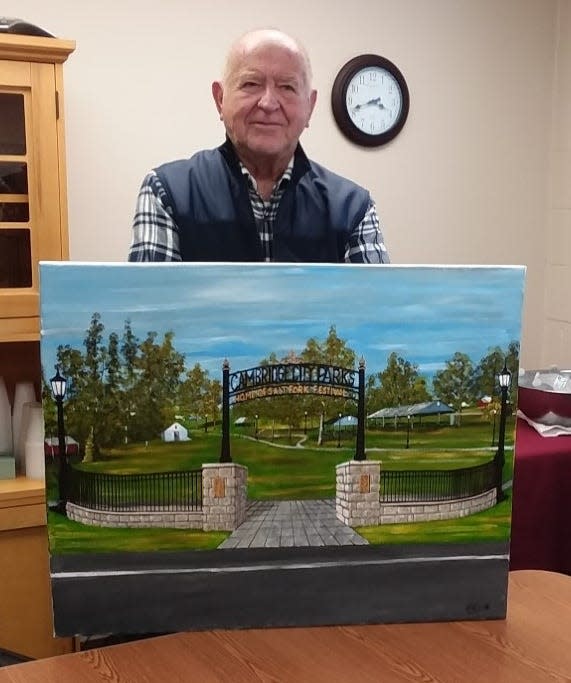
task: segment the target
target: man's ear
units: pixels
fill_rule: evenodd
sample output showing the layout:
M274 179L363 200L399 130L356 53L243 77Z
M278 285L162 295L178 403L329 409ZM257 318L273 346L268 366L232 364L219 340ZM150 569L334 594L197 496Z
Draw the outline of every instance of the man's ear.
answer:
M212 84L212 93L221 121L223 118L222 113L223 91L223 84L219 81L214 81Z
M317 90L313 89L310 93L309 98L309 113L305 128L309 128L309 122L315 106L317 97Z

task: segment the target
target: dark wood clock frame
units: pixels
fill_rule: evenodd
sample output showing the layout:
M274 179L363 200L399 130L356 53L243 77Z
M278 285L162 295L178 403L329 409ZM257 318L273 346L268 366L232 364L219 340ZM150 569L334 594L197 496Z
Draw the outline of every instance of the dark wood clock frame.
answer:
M408 116L410 100L408 87L403 75L396 65L389 60L381 56L373 54L363 54L353 58L342 67L335 78L331 93L331 104L334 118L341 132L352 142L360 146L375 147L383 145L394 139L402 129ZM349 115L346 105L346 96L348 85L355 74L366 67L379 67L389 72L395 79L400 89L402 96L402 107L397 120L391 128L379 134L371 135L365 133L355 126Z

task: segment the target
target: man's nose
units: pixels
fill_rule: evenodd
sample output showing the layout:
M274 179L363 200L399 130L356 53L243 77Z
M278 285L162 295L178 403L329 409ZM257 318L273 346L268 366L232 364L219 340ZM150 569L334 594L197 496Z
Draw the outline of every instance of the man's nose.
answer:
M265 110L273 111L279 108L279 102L277 96L276 90L271 85L267 85L263 93L260 98L258 104L259 107Z

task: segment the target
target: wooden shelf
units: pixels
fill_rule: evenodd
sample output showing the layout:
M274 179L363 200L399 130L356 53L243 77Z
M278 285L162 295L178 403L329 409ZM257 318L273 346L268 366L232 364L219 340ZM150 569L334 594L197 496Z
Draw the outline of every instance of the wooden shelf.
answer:
M16 477L16 479L8 480L0 480L0 531L42 526L47 525L46 510L45 486L44 481L26 479L25 477Z

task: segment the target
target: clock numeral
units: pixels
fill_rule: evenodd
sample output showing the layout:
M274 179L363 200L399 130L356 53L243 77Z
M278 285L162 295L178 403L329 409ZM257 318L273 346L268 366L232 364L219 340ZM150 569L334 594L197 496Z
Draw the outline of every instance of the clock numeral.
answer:
M358 86L356 84L352 84L351 87L351 92L353 93L357 93L358 91Z
M365 84L365 77L364 75L360 75L359 78L359 84Z

